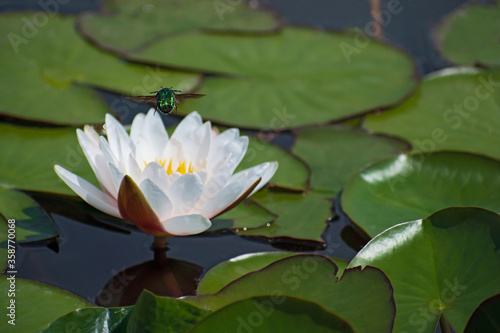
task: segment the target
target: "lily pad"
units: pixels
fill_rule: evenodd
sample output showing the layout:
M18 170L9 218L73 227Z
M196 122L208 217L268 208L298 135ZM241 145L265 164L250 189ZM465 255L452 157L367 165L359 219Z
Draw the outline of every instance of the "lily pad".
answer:
M486 332L500 332L500 319L497 313L500 313L500 294L498 294L486 300L475 310L466 327L463 333Z
M445 57L458 64L471 64L478 63L495 66L500 65L500 39L498 33L500 30L500 2L495 5L470 5L461 7L444 18L436 30L436 37L438 46Z
M3 272L7 265L8 261L8 228L7 221L4 217L0 215L0 271L2 271ZM11 242L11 245L15 245L13 244Z
M290 297L282 296L279 303L272 303L268 297L257 297L247 299L233 303L213 313L198 323L190 332L218 332L222 329L226 332L253 332L257 327L259 332L316 332L321 333L332 332L354 332L350 325L339 317L331 312L314 303Z
M292 252L261 252L242 255L221 263L212 268L204 274L198 285L197 294L203 294L208 293L212 294L221 290L224 286L246 274L259 270L276 261L288 257L299 254ZM338 269L337 275L338 277L342 276L344 269L348 266L348 261L344 259L328 257L329 259L337 265Z
M135 305L128 322L127 332L161 332L176 333L187 332L193 325L211 312L186 303L174 298L158 297L145 290L141 294Z
M289 296L316 303L329 311L338 315L349 323L356 332L391 332L395 311L391 284L382 271L372 267L363 269L357 268L345 270L340 281L335 277L338 270L335 264L325 257L317 255L298 255L279 260L258 271L247 274L226 286L219 293L183 297L183 301L201 308L216 311L232 303L251 297L267 296L268 302L277 303L284 296Z
M277 192L264 189L254 194L251 200L255 201L272 212L277 215L276 220L269 225L259 228L245 230L245 229L236 230L238 234L248 236L256 236L270 238L280 238L285 237L300 240L318 243L325 243L321 237L327 226L327 221L331 216L331 202L321 193L310 192L306 194L302 194L283 192Z
M356 256L349 265L350 269L360 265L364 267L368 265L378 267L388 276L394 289L397 312L394 327L394 332L413 331L433 333L441 314L448 320L455 332L462 332L475 309L486 299L500 292L498 277L500 273L500 215L480 208L450 208L439 211L425 219L400 224L383 232L371 240Z
M366 117L364 127L370 130L394 135L410 140L416 152L429 152L439 150L456 150L483 153L500 159L500 69L491 69L485 70L464 67L458 68L445 69L426 77L421 87L414 96L402 104L393 109L383 112L379 115L370 115Z
M271 180L271 185L296 191L305 191L308 186L309 176L309 171L305 163L289 152L273 144L261 139L249 135L249 145L245 156L235 172L269 161L277 161L279 166L275 174Z
M77 141L77 137L74 129L60 128L44 128L24 127L5 124L0 124L0 153L3 157L0 161L0 187L7 189L16 189L57 193L62 194L74 194L59 178L53 170L54 163L63 165L73 172L96 184L95 177Z
M311 169L311 186L315 191L324 192L335 197L351 177L358 173L360 169L370 163L390 157L410 149L409 144L401 140L381 135L372 135L362 131L338 127L321 127L301 130L296 133L296 140L292 151L309 165Z
M7 189L0 187L0 213L8 219L15 220L15 234L16 242L22 243L49 239L59 235L51 217L34 201L30 197L23 193L16 190Z
M273 14L260 10L252 10L245 1L199 0L195 2L174 0L162 1L143 0L139 1L129 0L117 2L110 0L106 0L101 4L103 13L84 13L79 18L79 26L82 34L102 48L118 52L122 52L135 49L154 42L159 38L190 30L197 30L201 29L219 31L229 30L247 33L269 32L279 27L279 21Z
M103 332L112 333L125 332L129 315L133 308L134 307L110 308L106 308L94 307L92 308L84 308L75 310L59 318L46 327L43 333L48 333L71 332L75 330L80 330L84 332Z
M7 276L0 276L0 288L5 294L0 299L0 304L4 314L10 314L13 308L15 313L14 318L4 315L3 321L0 321L0 330L3 332L10 332L14 327L16 332L37 332L42 330L50 323L59 317L78 308L91 306L92 304L81 298L64 290L35 281L24 279L17 277L13 279ZM14 290L15 295L9 296L10 289ZM15 326L7 321L14 319Z
M110 110L108 106L91 86L124 94L143 95L164 86L173 86L181 90L190 90L197 84L199 76L195 74L188 74L128 63L113 56L100 51L90 45L78 35L74 28L75 20L74 16L50 16L44 12L23 12L1 14L0 38L0 63L7 64L0 68L0 113L12 117L50 123L67 124L102 123L106 112Z
M348 183L342 195L341 201L343 210L357 225L361 227L372 237L395 224L423 218L438 210L453 206L470 206L486 208L493 211L500 212L500 161L483 156L468 153L452 152L437 152L432 154L400 155L373 165L365 169Z
M276 219L276 215L270 212L261 206L250 200L245 200L234 208L212 220L212 226L206 231L214 231L224 229L251 229L261 227L271 223Z
M212 78L205 80L201 92L207 95L203 99L187 101L184 105L188 110L195 109L205 118L224 124L234 124L240 127L276 130L343 119L375 109L390 106L398 103L414 90L418 83L414 62L408 55L379 41L368 40L363 43L363 48L357 47L359 37L352 33L335 33L295 27L287 27L279 34L263 36L237 36L233 34L212 34L197 32L186 33L159 40L141 51L127 54L129 59L204 72L223 74L233 78Z

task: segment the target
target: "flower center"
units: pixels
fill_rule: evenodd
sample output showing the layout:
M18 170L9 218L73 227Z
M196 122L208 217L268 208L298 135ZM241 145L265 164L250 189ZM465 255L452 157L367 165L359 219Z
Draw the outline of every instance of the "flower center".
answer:
M173 159L171 158L168 163L168 165L166 164L167 160L166 160L155 158L155 162L156 161L161 164L167 173L167 175L171 175L172 173L177 172L182 173L180 174L193 173L194 169L192 165L192 162L189 162L189 166L187 167L186 168L187 161L185 160L181 162L180 161L177 165L173 165ZM144 162L147 167L148 162Z

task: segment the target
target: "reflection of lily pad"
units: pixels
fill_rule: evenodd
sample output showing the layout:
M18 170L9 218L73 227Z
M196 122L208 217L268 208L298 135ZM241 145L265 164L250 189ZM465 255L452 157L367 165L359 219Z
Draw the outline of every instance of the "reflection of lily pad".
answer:
M0 305L3 310L4 316L0 322L0 331L5 332L11 332L13 326L16 332L38 332L42 330L50 323L59 317L69 312L78 308L91 306L92 304L81 298L64 290L35 281L23 279L15 277L15 296L7 296L12 281L9 281L7 276L0 276L0 289L5 293L0 299ZM15 300L15 327L7 322L10 318L5 315L7 307L11 305L11 300Z
M408 100L394 109L388 110L379 115L370 115L366 117L364 126L373 131L391 134L407 139L413 144L415 151L424 152L439 150L458 150L482 153L495 157L500 157L500 70L496 69L484 70L469 68L454 68L443 70L426 78L418 92Z
M383 270L393 285L397 311L393 332L414 331L434 333L440 314L444 315L456 332L462 332L475 309L487 298L500 292L500 284L497 279L500 274L500 216L496 213L478 208L450 208L438 212L423 220L403 223L385 231L374 238L363 248L351 262L349 267L371 265Z
M293 193L281 192L277 192L266 190L262 190L252 196L251 198L278 216L275 221L268 226L253 229L243 230L238 230L238 234L248 236L255 236L271 238L275 238L288 237L301 240L324 243L321 236L327 226L327 221L331 215L331 202L321 193L310 192L306 195Z
M208 95L197 101L193 100L185 103L187 109L197 109L204 118L251 128L261 128L274 130L341 119L377 108L390 106L404 98L416 87L417 83L413 60L404 53L378 41L370 41L365 48L346 54L343 47L354 47L354 35L350 33L340 33L322 32L304 28L287 27L280 34L265 36L238 36L225 34L187 33L160 40L142 51L128 55L131 59L202 71L232 75L233 78L212 78L205 81L201 91Z
M360 131L342 128L328 127L314 128L298 131L296 142L293 148L293 152L303 159L311 167L311 187L316 191L324 192L336 196L349 178L353 176L363 167L368 164L394 155L409 149L409 145L403 141L385 136L373 135Z
M85 13L80 16L79 21L80 29L85 36L103 48L118 51L132 50L153 42L157 39L170 34L191 30L205 29L212 30L226 30L246 32L265 32L278 27L278 22L272 14L262 11L252 10L246 2L242 1L202 0L192 1L166 0L140 0L114 1L106 0L101 4L105 14L97 13Z
M346 270L340 280L336 279L337 269L335 264L325 257L316 255L298 255L279 260L258 271L247 274L228 285L216 294L208 294L184 297L182 300L198 307L215 311L237 301L251 297L262 296L267 296L270 301L278 296L289 296L317 303L327 310L337 314L351 325L356 332L391 332L395 312L395 308L391 284L383 272L373 267L362 270L358 268Z
M263 252L257 253L245 254L220 263L205 273L198 285L197 294L215 293L221 290L224 286L248 273L259 270L276 261L291 256L297 255L297 253L291 252ZM338 269L337 276L341 277L349 261L342 259L329 257L329 259L337 265Z
M37 17L47 17L46 13L37 13L24 12L1 14L0 38L0 63L4 64L0 69L0 113L8 116L39 121L64 124L101 123L109 107L89 85L125 94L143 95L155 90L162 86L172 86L182 90L192 89L199 79L196 74L185 74L127 63L111 55L99 51L84 41L74 30L75 19L70 16L53 16L41 27L37 27L32 21Z
M436 32L437 41L444 55L455 63L464 64L473 64L477 62L489 65L500 65L500 2L495 5L476 5L464 6L453 12L442 21Z
M437 152L432 154L400 155L373 165L365 169L348 183L342 195L342 208L353 221L364 229L369 235L374 236L386 229L398 223L414 220L425 217L440 209L453 206L468 206L481 207L500 212L500 161L478 155L456 152Z
M237 301L211 314L199 322L190 332L196 333L215 332L220 332L222 328L226 332L254 332L253 328L258 328L258 332L294 332L343 333L354 332L350 325L337 315L312 302L291 297L281 296L279 303L272 303L268 297L255 297ZM234 318L238 318L235 320L230 320Z

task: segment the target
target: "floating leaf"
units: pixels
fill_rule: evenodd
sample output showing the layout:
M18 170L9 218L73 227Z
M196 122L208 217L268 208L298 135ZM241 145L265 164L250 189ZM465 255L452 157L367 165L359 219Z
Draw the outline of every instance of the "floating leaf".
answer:
M301 240L324 243L321 236L327 226L326 222L331 215L331 202L321 193L310 192L306 195L293 193L281 192L275 192L264 189L253 195L252 199L278 216L271 225L260 228L244 230L237 230L239 235L252 236L258 236L272 238L289 237Z
M298 255L279 260L259 271L247 274L230 284L214 295L209 294L184 297L182 300L198 307L216 311L234 302L252 297L268 296L269 302L278 303L283 296L289 296L316 303L325 309L338 315L349 323L356 332L391 332L395 310L391 284L382 271L372 267L362 270L358 268L345 270L341 279L337 280L336 275L338 270L335 264L325 257L317 255Z
M105 49L121 52L135 49L154 42L159 38L186 31L203 29L210 30L228 30L248 33L267 32L278 28L279 23L275 16L270 13L251 9L247 3L242 1L229 2L220 0L199 0L195 2L174 0L162 1L135 0L119 1L105 0L102 4L103 13L85 13L80 16L79 21L80 30L86 37Z
M204 274L198 285L197 294L215 293L221 290L224 286L248 273L259 270L276 261L288 257L299 254L292 252L261 252L242 255L223 262L217 265ZM344 269L347 267L348 261L343 259L329 257L329 259L337 265L338 269L337 276L342 276Z
M466 327L463 333L488 332L500 332L500 318L498 315L500 312L500 294L498 294L486 300L475 310Z
M268 161L278 161L279 167L270 182L276 186L298 191L305 191L308 185L309 172L305 164L295 156L291 154L287 151L275 145L263 140L250 136L249 137L249 145L245 156L236 170L236 171L240 171Z
M59 178L54 171L54 164L63 165L73 172L95 184L95 177L77 141L75 129L22 127L5 124L0 124L0 153L3 157L0 161L0 187L9 189L13 188L27 190L59 193L64 194L74 194Z
M328 311L314 303L291 297L282 296L278 303L274 303L267 297L257 297L235 302L219 310L208 316L197 324L190 332L218 332L222 329L226 332L253 332L257 327L259 332L331 332L354 332L348 323L343 320L335 314Z
M371 135L362 131L337 127L322 127L302 130L298 131L296 141L292 151L311 167L311 187L316 191L325 192L335 197L348 180L353 176L358 173L360 169L370 163L392 156L410 148L408 144L403 141L385 136L377 135Z
M15 220L15 232L16 242L21 243L50 239L58 235L58 231L54 225L53 221L41 207L27 195L21 192L14 190L0 187L0 213L7 219L11 219Z
M207 231L214 231L222 229L249 229L261 227L273 222L276 218L276 215L270 212L261 206L250 200L245 200L234 208L212 220L212 227Z
M7 265L8 261L8 243L9 245L8 238L8 226L7 221L4 217L0 215L0 271L2 271L3 272ZM15 244L11 242L11 246ZM14 239L11 240L14 241Z
M5 293L0 299L0 306L3 310L4 315L12 312L8 307L14 308L15 317L5 316L0 322L0 330L3 332L9 332L13 329L17 332L37 332L42 330L50 323L59 317L78 308L91 306L92 304L79 297L64 290L35 281L24 279L17 277L13 280L6 276L0 276L0 289ZM13 288L16 295L9 295L9 290ZM15 318L15 326L7 322Z
M350 218L370 235L374 236L386 229L398 223L423 218L438 210L453 206L467 206L482 207L493 211L500 212L500 161L483 156L466 153L454 152L438 152L430 154L400 155L368 167L350 181L342 194L342 208Z
M351 33L335 33L295 27L287 27L279 34L264 36L237 36L233 34L211 34L196 32L182 34L163 39L138 52L128 55L129 59L206 72L229 75L234 78L212 78L205 80L201 92L207 95L203 99L188 101L183 105L189 110L196 108L204 118L227 124L235 124L241 127L275 130L342 119L374 109L396 104L414 90L417 84L413 60L404 53L378 41L366 41L366 47L360 49L353 46L357 37Z
M84 308L73 311L59 318L50 324L42 333L56 333L76 330L80 330L84 332L103 332L112 333L125 332L129 315L133 307L111 308L103 308L96 307L92 308Z
M172 86L182 90L192 89L198 81L198 75L187 74L127 63L109 54L104 53L94 48L81 38L74 29L75 19L71 16L49 16L43 12L23 12L1 14L0 41L0 63L7 64L0 68L0 113L13 117L51 123L66 124L102 123L105 113L109 111L109 107L89 85L125 94L144 95L163 86ZM39 21L45 17L43 27Z
M386 133L404 138L411 142L416 152L427 152L439 150L457 150L481 153L500 158L500 69L483 70L472 68L453 68L443 70L427 77L420 89L414 96L394 109L388 110L379 115L370 115L366 117L364 126L372 131Z
M348 266L352 268L360 265L364 267L368 265L378 267L388 276L394 289L397 312L394 327L394 332L413 331L434 333L440 314L443 314L456 332L462 332L475 309L487 298L500 292L500 284L498 278L500 271L500 216L493 212L478 208L450 208L439 211L425 219L400 224L383 232L371 240L356 256Z
M498 33L500 30L500 2L495 5L478 5L462 6L444 18L436 30L436 37L438 45L445 57L458 64L470 64L479 63L496 66L500 64L500 41Z
M156 332L179 333L186 332L197 322L212 311L203 310L174 298L158 297L147 291L143 291L136 303L128 321L127 332Z

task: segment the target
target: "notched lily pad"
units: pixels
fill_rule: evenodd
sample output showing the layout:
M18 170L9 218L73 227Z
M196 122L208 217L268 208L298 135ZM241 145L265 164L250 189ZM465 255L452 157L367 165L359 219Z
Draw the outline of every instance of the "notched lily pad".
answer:
M327 310L338 315L349 323L356 332L391 332L395 313L395 308L391 284L383 272L373 267L363 269L357 268L345 270L341 279L337 280L336 275L338 270L335 264L327 258L319 255L297 255L276 261L263 269L245 275L231 283L215 294L208 294L185 297L181 300L198 307L216 311L232 303L251 297L266 296L270 302L286 295L318 304Z
M465 206L482 207L500 213L500 161L479 155L456 152L436 152L431 154L400 155L372 165L363 170L348 183L342 195L342 208L349 217L372 237L398 223L423 218L438 210L453 206Z
M212 220L212 227L207 230L209 232L224 229L251 229L261 227L271 223L276 219L276 215L272 213L263 207L250 200L245 200L236 207Z
M79 16L79 26L83 35L104 49L120 52L130 51L155 42L157 39L186 31L193 30L234 31L232 32L250 33L269 32L278 28L280 24L276 16L270 12L261 10L253 10L246 1L204 0L193 1L165 0L144 0L136 1L132 0L120 1L104 0L102 6L103 13L85 13Z
M74 27L76 19L72 16L62 16L54 15L49 18L46 12L24 12L20 13L5 13L0 16L0 49L0 63L9 65L0 66L0 114L11 117L49 123L78 125L88 123L102 123L105 114L110 108L90 86L123 94L144 95L163 86L172 86L180 90L190 90L197 84L199 76L195 74L188 74L128 63L109 54L104 53L91 46L78 35Z
M401 137L411 142L415 152L429 152L441 150L452 150L465 151L486 154L500 159L500 69L492 69L484 70L466 67L458 67L441 70L426 77L422 85L415 95L401 105L377 115L370 115L366 117L364 127L375 132L385 133Z
M404 141L386 136L370 134L362 131L338 127L320 127L296 131L296 140L292 151L309 165L311 169L311 186L313 190L325 193L332 196L336 196L350 178L358 173L360 169L368 164L390 157L410 149L409 144Z
M137 61L205 72L223 74L232 78L210 78L205 80L201 92L207 94L203 99L187 101L184 106L187 110L196 109L206 118L224 124L236 125L240 127L276 130L343 119L375 109L391 106L406 98L416 87L418 83L414 62L407 54L378 41L370 40L362 50L354 46L355 35L351 33L335 33L295 27L287 27L279 34L263 36L237 36L233 34L212 34L197 32L184 33L156 41L143 50L127 54L127 58ZM344 50L348 46L355 49L352 53Z
M458 64L473 64L478 63L492 66L496 66L500 65L500 40L498 32L500 29L500 1L494 5L466 5L458 8L443 19L435 31L436 42L445 57Z
M264 189L253 195L252 199L278 216L273 223L260 228L244 230L243 229L237 230L237 234L248 236L255 236L275 239L286 238L293 238L294 241L299 242L303 241L323 244L324 242L321 236L327 226L327 221L331 216L331 201L321 193L310 192L306 194L302 194L274 191Z
M444 315L455 332L463 332L468 320L479 305L486 299L500 292L500 284L498 278L500 271L500 216L493 212L479 208L469 208L461 207L441 210L424 219L400 224L388 229L371 240L356 256L348 266L351 267L371 265L383 270L393 285L397 310L394 328L395 332L414 331L434 333L440 315Z

